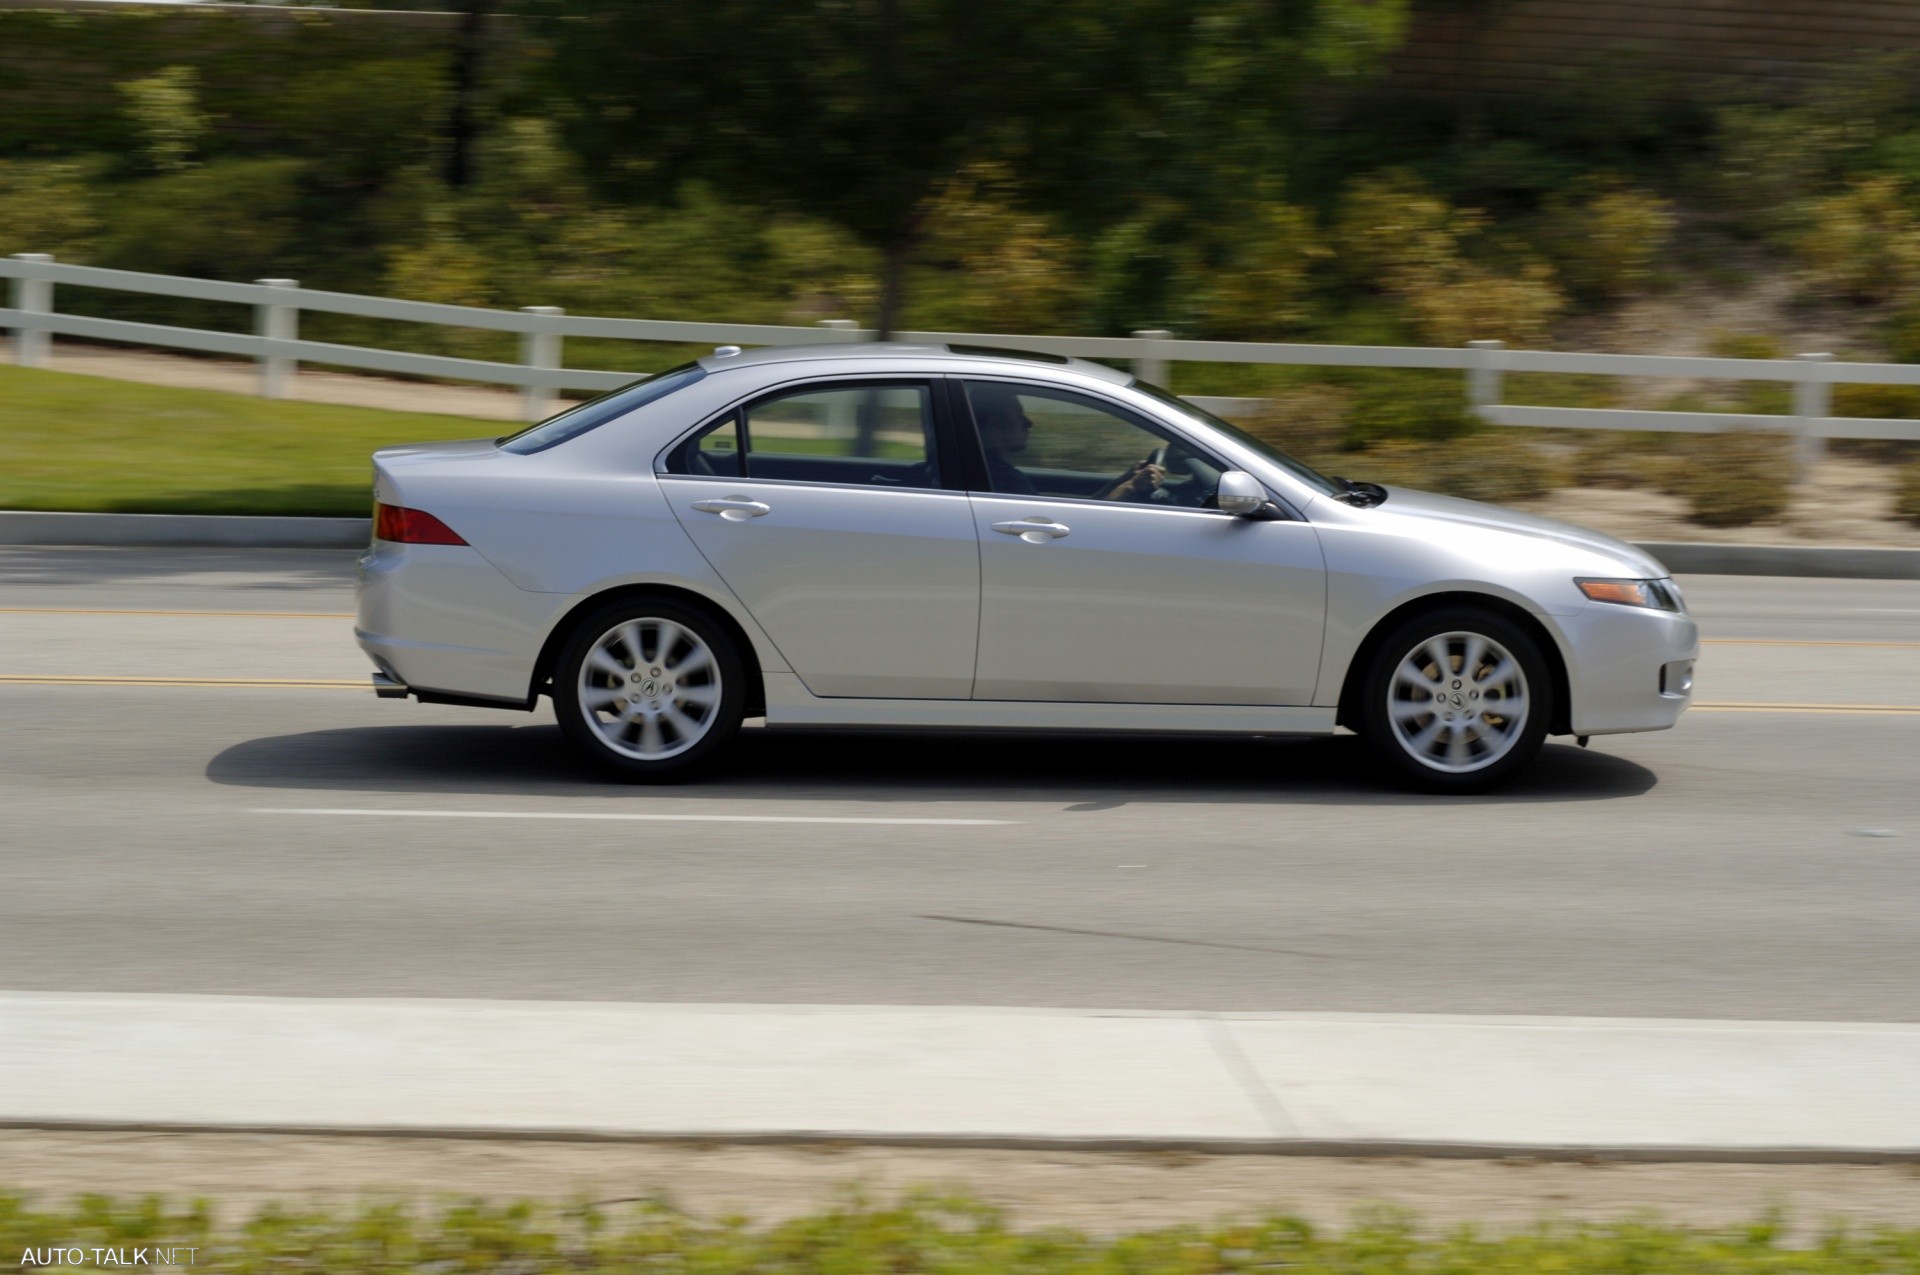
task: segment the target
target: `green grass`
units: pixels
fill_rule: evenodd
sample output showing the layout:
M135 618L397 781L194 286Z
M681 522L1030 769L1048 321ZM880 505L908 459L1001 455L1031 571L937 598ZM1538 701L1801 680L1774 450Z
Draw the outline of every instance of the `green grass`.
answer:
M217 392L159 387L78 375L0 366L0 509L108 512L366 515L371 502L370 452L404 442L497 435L516 428L509 423L435 414L409 413L280 401Z
M1398 1213L1363 1215L1345 1231L1323 1230L1292 1217L1191 1226L1096 1238L1063 1229L1023 1231L994 1209L973 1201L920 1196L894 1206L872 1206L851 1195L837 1208L763 1228L738 1219L703 1222L659 1204L554 1210L532 1205L455 1204L427 1214L392 1205L363 1205L354 1210L271 1206L246 1221L214 1218L206 1207L90 1197L70 1207L37 1209L22 1197L0 1195L0 1264L48 1248L108 1249L192 1247L191 1270L208 1274L445 1275L466 1272L571 1275L653 1271L662 1275L1037 1275L1514 1275L1861 1275L1920 1271L1920 1231L1910 1229L1834 1230L1789 1244L1777 1218L1717 1229L1685 1229L1647 1218L1604 1224L1545 1224L1515 1234L1493 1235L1466 1228L1434 1234Z

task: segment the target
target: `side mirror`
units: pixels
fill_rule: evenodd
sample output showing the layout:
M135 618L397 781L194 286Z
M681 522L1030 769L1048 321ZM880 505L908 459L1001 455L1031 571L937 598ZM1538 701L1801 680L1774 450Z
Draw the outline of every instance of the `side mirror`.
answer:
M1272 503L1264 487L1252 474L1242 471L1227 471L1220 476L1216 492L1216 505L1220 510L1237 516L1254 518L1268 516Z

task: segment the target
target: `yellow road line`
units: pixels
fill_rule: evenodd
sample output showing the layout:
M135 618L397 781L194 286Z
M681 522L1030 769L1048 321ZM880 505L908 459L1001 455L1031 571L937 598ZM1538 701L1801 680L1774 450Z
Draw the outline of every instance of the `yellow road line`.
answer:
M1705 702L1692 705L1693 709L1698 711L1813 713L1902 715L1920 715L1920 705L1828 704L1816 703L1724 702Z
M1758 639L1701 639L1701 645L1736 645L1802 647L1846 647L1904 649L1920 649L1920 642L1820 640Z
M353 613L264 611L128 609L28 607L0 607L0 614L117 615L192 617L322 618L339 619L353 619Z
M80 675L0 675L0 684L29 685L138 686L165 687L237 687L283 689L346 689L369 691L373 688L370 680L313 679L156 677Z

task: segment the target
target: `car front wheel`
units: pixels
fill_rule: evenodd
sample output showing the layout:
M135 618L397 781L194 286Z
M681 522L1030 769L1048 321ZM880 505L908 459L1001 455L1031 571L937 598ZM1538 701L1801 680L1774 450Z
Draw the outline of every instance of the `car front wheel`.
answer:
M1465 793L1486 791L1508 780L1538 754L1553 714L1553 683L1540 645L1528 632L1497 614L1470 608L1452 608L1413 618L1395 630L1378 646L1365 679L1361 729L1375 755L1408 784L1431 791Z
M562 732L576 749L620 778L641 782L670 780L684 776L721 750L739 730L745 702L745 677L740 654L728 631L700 610L673 600L632 599L609 604L581 620L562 650L553 680L554 707Z

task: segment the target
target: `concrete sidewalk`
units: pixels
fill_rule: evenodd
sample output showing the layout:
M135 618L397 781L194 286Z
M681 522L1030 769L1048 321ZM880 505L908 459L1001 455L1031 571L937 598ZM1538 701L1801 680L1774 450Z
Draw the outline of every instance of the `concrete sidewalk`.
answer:
M287 999L163 995L0 993L0 1124L64 1127L182 1128L737 1140L826 1139L913 1144L1205 1149L1330 1153L1614 1155L1651 1159L1879 1160L1920 1156L1920 1025L1332 1014L1231 1014L986 1008Z

